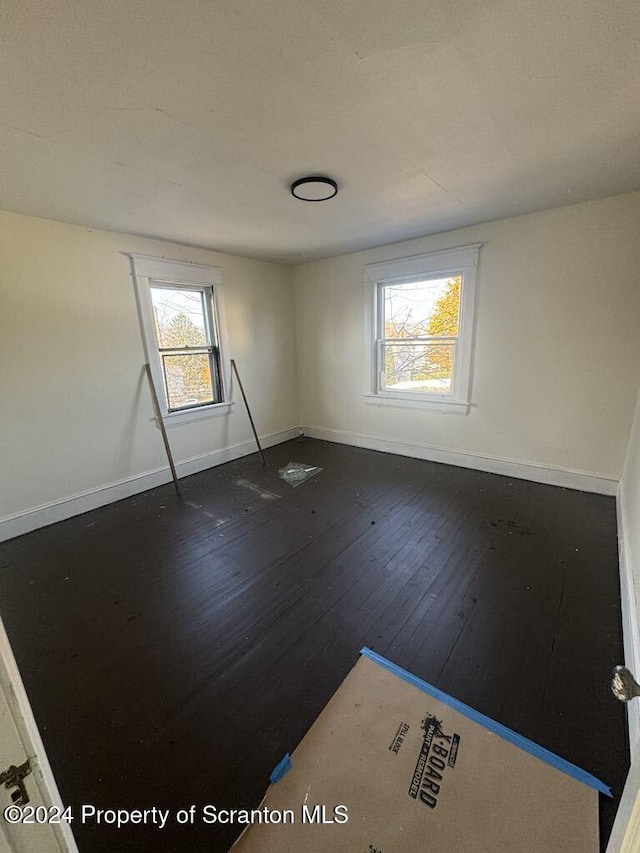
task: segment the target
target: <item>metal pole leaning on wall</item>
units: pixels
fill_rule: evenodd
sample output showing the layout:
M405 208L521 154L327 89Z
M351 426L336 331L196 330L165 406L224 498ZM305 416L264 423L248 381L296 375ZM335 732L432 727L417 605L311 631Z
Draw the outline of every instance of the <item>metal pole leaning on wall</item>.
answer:
M155 386L149 364L145 362L144 367L149 383L153 405L157 422L162 435L164 445L172 475L177 496L181 495L176 471L164 423L162 416Z
M248 403L239 373L234 359L231 359L231 366L235 374L247 412L261 459L263 467L266 464L262 449Z

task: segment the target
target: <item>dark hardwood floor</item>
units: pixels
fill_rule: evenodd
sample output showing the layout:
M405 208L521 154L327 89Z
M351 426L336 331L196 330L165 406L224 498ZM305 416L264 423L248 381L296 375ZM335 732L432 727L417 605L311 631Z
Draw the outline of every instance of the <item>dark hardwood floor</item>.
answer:
M622 660L615 499L313 440L291 442L266 450L266 470L254 455L183 480L180 499L169 485L0 544L0 607L64 801L76 809L84 803L103 808L187 808L192 804L256 807L265 792L270 772L286 751L292 751L356 661L364 644L465 702L601 778L614 789L615 800L601 799L602 844L608 836L628 767L624 708L609 693L610 669ZM79 825L73 825L81 853L131 852L226 851L239 829L210 826L111 828ZM290 460L309 462L325 470L295 490L278 478L278 469Z

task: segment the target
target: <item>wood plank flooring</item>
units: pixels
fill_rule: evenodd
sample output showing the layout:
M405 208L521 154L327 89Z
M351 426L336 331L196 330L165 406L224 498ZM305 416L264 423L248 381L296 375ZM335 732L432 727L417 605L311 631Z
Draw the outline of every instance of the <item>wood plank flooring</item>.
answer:
M0 607L64 801L75 809L84 802L103 808L178 808L211 803L226 807L256 806L264 794L270 772L285 752L293 750L355 662L364 644L465 702L600 777L614 789L615 800L600 799L603 850L628 768L624 707L609 694L610 669L622 660L615 499L313 440L291 442L266 450L266 470L255 455L183 480L180 499L168 485L0 545ZM81 853L144 851L172 853L227 850L240 828L212 826L179 827L173 820L163 830L141 826L122 829L73 824ZM295 489L278 478L277 470L291 459L321 466L324 471Z

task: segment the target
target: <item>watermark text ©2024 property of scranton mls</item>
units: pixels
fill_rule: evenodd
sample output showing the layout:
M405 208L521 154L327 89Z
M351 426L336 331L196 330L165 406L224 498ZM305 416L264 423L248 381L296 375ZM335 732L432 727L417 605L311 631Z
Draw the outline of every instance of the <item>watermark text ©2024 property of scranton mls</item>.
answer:
M342 803L331 806L323 804L309 805L303 804L297 809L271 809L266 806L254 809L223 808L210 804L174 809L152 808L100 808L92 804L84 804L74 811L69 807L64 808L39 806L7 806L1 814L7 823L24 825L72 823L76 821L83 825L99 825L121 827L138 825L153 826L163 830L170 822L181 825L193 825L200 823L208 825L221 824L235 824L244 826L254 824L345 824L349 821L348 807Z

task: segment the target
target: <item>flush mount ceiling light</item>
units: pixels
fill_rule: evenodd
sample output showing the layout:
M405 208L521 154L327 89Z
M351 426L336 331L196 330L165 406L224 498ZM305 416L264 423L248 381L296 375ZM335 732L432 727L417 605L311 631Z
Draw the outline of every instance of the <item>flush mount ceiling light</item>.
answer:
M335 180L322 176L309 176L297 180L291 184L291 192L293 196L301 200L315 202L327 200L335 196L338 191L338 186Z

